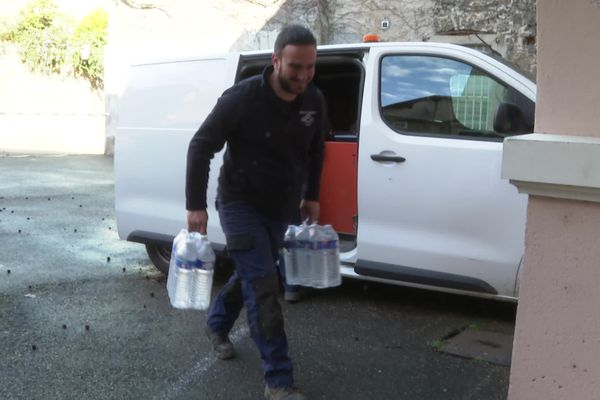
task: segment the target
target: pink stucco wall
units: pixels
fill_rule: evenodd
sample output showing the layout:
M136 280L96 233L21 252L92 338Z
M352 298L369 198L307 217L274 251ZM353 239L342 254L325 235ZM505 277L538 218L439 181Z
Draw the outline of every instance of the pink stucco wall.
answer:
M600 0L537 0L538 40L537 100L536 115L536 132L547 132L600 137Z
M595 400L600 399L600 203L553 199L548 197L530 196L528 208L525 247L509 391L509 400ZM536 112L536 131L572 135L600 136L600 2L596 0L538 0L538 98Z
M550 400L554 399L595 400L600 398L600 205L588 202L570 201L531 196L527 215L526 252L521 279L520 300L518 311L509 394L510 400Z

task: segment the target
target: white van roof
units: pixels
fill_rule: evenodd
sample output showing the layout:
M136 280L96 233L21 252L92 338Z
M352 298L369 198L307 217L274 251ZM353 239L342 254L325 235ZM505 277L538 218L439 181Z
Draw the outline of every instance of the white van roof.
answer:
M133 65L139 65L161 63L193 61L198 60L221 59L227 54L238 54L241 56L251 56L270 55L273 50L271 49L208 54L194 49L187 48L181 49L166 48L157 50L157 54L148 55L139 57L130 64ZM322 45L318 46L319 53L324 53L342 51L351 51L362 50L367 51L372 48L381 48L391 47L407 49L414 47L415 49L434 48L438 48L452 49L480 54L481 52L465 46L453 44L437 42L371 42L369 43L360 43L342 44Z

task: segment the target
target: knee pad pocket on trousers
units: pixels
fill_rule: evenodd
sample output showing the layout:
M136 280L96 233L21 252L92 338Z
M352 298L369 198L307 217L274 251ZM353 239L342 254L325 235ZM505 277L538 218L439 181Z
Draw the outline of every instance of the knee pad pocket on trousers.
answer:
M256 300L258 327L262 336L269 340L274 339L284 334L284 325L281 307L278 301L279 282L277 274L273 274L268 276L256 279L251 282L256 296Z
M227 249L230 251L245 251L253 249L255 245L255 235L251 234L244 235L226 235L226 241Z

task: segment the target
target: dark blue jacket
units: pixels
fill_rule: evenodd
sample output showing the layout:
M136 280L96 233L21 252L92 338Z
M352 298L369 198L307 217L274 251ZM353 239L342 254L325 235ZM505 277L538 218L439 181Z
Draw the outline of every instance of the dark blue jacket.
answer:
M268 82L268 77L274 71L272 66L265 69L262 75L254 76L242 81L225 91L212 111L191 140L187 154L186 205L187 210L206 209L206 192L210 159L227 144L224 161L220 171L218 192L221 200L225 202L240 200L248 202L265 215L275 217L288 217L298 208L301 198L318 201L321 170L323 162L324 137L327 124L325 100L322 94L314 84L309 85L306 91L292 102L286 102L276 96Z

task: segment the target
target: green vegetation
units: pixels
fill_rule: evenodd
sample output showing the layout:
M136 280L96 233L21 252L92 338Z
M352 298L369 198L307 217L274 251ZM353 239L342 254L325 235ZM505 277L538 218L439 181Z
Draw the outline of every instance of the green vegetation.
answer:
M80 76L88 80L93 88L98 89L103 88L103 48L107 41L108 13L100 8L87 15L78 24L69 16L61 12L52 0L33 0L21 12L17 24L9 28L5 23L0 25L0 40L16 44L22 61L31 71L38 72L48 75L56 74Z
M468 328L472 330L478 331L482 329L480 324L478 323L473 323L469 325Z
M440 350L442 346L443 346L445 342L442 340L433 340L430 344L432 348L436 350Z
M76 50L73 54L73 58L74 72L76 76L81 76L87 79L95 89L102 87L103 74L104 68L104 46L107 42L108 14L105 10L99 8L83 18L74 33L72 40L73 46Z

